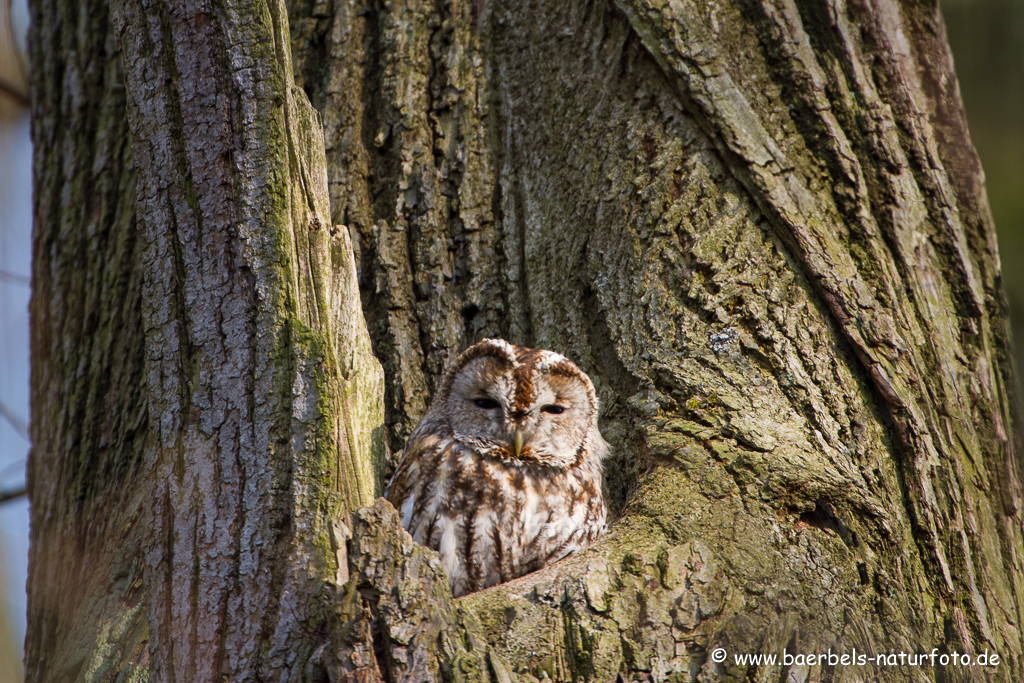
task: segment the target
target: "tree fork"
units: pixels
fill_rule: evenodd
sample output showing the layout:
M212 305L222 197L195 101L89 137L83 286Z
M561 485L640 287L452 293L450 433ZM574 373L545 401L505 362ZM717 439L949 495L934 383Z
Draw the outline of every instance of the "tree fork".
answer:
M295 2L286 21L280 6L117 3L112 27L105 14L55 2L36 4L32 20L36 217L33 294L32 567L27 664L32 680L212 679L457 680L718 680L1015 680L1022 679L1019 430L994 234L937 7L926 3L739 0L730 3L393 1ZM401 448L449 358L484 335L554 349L574 359L593 378L604 406L601 426L614 449L606 479L618 519L600 545L514 582L453 601L430 551L411 544L387 503L367 507L387 474L386 447ZM787 652L998 652L998 668L738 664L731 654L777 654ZM323 115L322 128L291 76Z

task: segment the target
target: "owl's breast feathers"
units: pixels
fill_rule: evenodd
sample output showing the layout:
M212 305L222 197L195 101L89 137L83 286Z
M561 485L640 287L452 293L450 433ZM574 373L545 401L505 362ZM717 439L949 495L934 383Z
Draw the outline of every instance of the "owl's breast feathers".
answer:
M605 530L606 511L601 488L601 460L604 454L603 439L594 453L583 450L573 467L562 469L510 458L491 443L475 443L428 415L412 434L385 496L400 512L403 524L415 541L439 551L455 597L503 582L536 570L594 542Z

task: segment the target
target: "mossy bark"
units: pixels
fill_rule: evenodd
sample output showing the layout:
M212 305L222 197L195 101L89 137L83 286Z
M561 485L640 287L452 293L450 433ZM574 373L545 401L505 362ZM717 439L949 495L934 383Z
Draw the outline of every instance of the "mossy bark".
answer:
M324 116L333 217L351 229L373 347L386 368L388 432L396 451L422 412L444 364L469 343L487 335L561 351L593 376L603 403L602 426L614 449L606 478L619 519L600 546L533 576L459 601L478 620L485 653L509 665L488 670L492 679L547 676L558 680L660 679L843 680L1016 680L1024 676L1020 627L1024 605L1016 402L997 252L981 171L969 138L940 14L935 3L736 2L440 2L292 2L291 18L297 77ZM998 667L927 666L738 666L731 653L782 653L998 652ZM380 622L378 669L397 666L387 643L405 630L393 614ZM365 576L363 608L376 615L378 579ZM456 677L438 637L434 675ZM719 665L708 656L720 645L731 657Z
M349 235L330 226L321 119L292 81L287 21L283 4L236 3L213 6L126 2L92 9L67 2L37 6L33 22L35 117L37 191L33 315L33 544L28 671L32 680L300 680L319 641L325 592L346 572L344 517L350 509L374 501L387 457L383 423L383 377L362 318Z
M32 18L37 193L33 314L33 541L28 668L32 680L190 679L491 680L1014 681L1024 679L1019 432L997 251L980 168L970 143L940 16L934 3L750 0L710 3L670 1L293 0L286 21L281 6L115 3L116 29L75 4L39 3ZM598 546L517 581L453 601L431 553L408 542L386 502L359 509L345 527L344 513L380 493L389 462L424 411L441 370L463 347L487 335L563 352L591 374L602 400L602 429L614 448L605 477L617 521ZM999 653L999 666L739 663L734 654L779 654Z

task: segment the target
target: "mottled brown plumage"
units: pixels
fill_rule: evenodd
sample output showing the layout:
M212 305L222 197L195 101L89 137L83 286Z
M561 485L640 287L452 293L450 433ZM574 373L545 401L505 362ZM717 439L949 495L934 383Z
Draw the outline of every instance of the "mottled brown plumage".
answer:
M403 525L416 541L439 551L455 596L492 586L538 569L592 543L604 531L606 511L601 488L601 462L608 448L597 427L598 403L591 381L574 363L553 352L514 346L500 339L488 339L469 348L449 367L427 412L410 437L386 495L401 513Z

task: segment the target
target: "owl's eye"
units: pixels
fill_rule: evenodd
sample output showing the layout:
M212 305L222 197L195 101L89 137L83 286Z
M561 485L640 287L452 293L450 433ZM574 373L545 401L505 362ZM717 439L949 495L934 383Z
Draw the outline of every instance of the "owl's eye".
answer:
M491 410L500 406L495 400L485 398L475 399L474 403L478 407L487 410Z
M552 405L546 405L541 408L542 412L549 413L549 414L558 415L562 414L565 410L565 408L561 406L550 404Z

